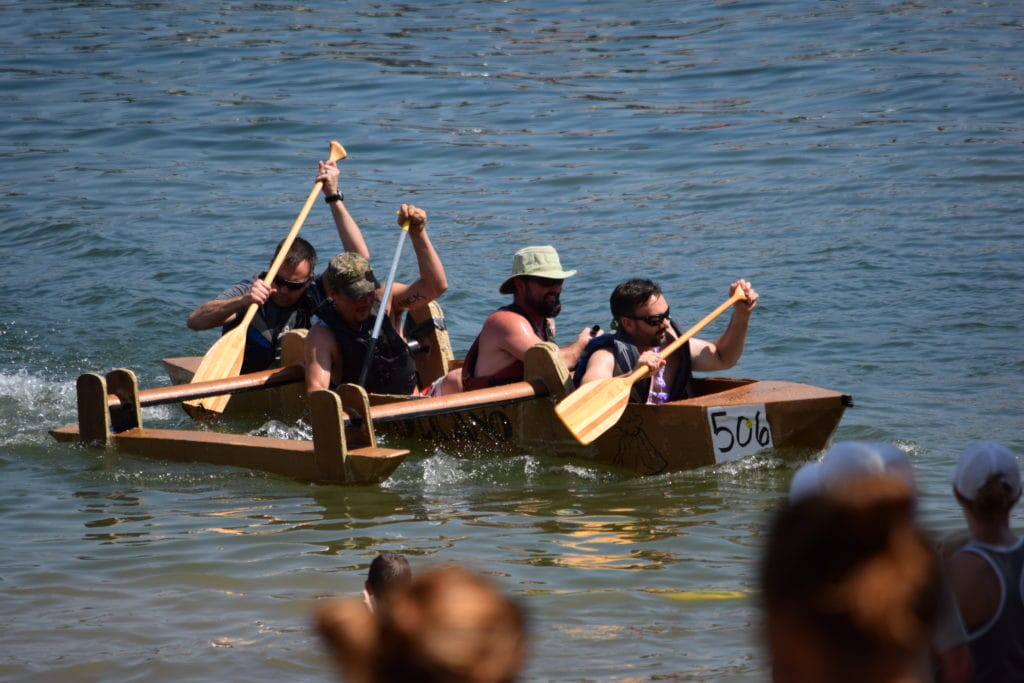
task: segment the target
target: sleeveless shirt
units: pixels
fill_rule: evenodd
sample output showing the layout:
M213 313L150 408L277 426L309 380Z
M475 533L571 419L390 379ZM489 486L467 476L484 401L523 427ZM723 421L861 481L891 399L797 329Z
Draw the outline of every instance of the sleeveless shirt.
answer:
M978 627L967 629L968 641L974 667L973 682L1003 682L1024 680L1024 571L1024 536L1012 546L1003 548L971 540L960 551L973 553L984 559L996 573L1000 586L1000 601L992 619Z

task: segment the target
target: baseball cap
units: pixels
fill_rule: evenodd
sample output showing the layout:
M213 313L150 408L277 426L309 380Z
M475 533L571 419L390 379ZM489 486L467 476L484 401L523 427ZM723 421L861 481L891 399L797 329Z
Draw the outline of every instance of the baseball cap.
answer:
M964 450L959 459L953 477L953 484L957 492L967 500L974 500L978 492L992 477L1000 476L1010 488L1014 496L1019 496L1021 492L1021 476L1019 463L1011 451L1001 444L990 441L981 441L970 445Z
M324 274L327 284L334 290L344 294L351 299L358 300L374 292L379 286L367 259L359 254L352 252L344 252L332 258Z
M882 442L844 441L835 443L824 455L820 462L807 463L797 470L790 484L789 498L791 502L814 495L822 494L863 478L886 476L894 477L906 484L910 492L914 492L914 480L913 469L904 452L893 444Z
M556 250L551 246L532 246L521 249L515 253L513 260L512 275L503 282L499 288L499 293L508 294L513 292L512 282L516 277L529 276L563 280L576 274L576 270L563 270Z

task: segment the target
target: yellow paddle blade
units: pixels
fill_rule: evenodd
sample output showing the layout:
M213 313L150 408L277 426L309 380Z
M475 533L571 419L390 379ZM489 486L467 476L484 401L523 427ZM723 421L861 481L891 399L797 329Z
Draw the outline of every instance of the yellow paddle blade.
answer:
M628 376L620 376L591 382L583 385L556 405L555 412L563 424L579 443L586 445L590 443L610 428L619 420L627 405L632 384Z
M220 337L205 355L190 383L235 377L240 373L244 355L246 336L248 324L244 327L239 326ZM198 417L205 413L223 413L231 394L218 395L184 402L183 407L194 417Z

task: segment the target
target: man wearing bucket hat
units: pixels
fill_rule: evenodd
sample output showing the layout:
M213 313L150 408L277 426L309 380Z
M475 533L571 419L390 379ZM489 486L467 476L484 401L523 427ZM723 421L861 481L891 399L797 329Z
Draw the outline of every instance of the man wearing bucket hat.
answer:
M632 385L630 402L655 404L687 397L689 380L693 371L710 372L732 368L738 361L744 348L750 314L758 302L758 294L747 280L738 280L730 285L729 292L741 286L747 299L734 303L732 317L726 330L714 343L691 337L675 354L663 359L659 354L660 349L682 334L669 316L669 306L658 285L651 280L635 278L622 283L613 290L610 301L614 332L591 340L581 357L574 379L578 385L630 372L640 365L648 365L651 370L650 375Z
M446 394L522 381L524 371L523 360L528 349L539 342L555 342L555 318L561 310L560 296L564 280L575 275L577 270L563 270L557 251L551 246L529 246L516 252L513 259L512 273L499 287L500 294L513 294L513 302L490 314L466 356L461 370L453 371L439 381L434 389L436 394ZM559 349L561 356L568 368L574 367L591 334L591 328L583 328L572 343Z
M320 320L310 328L306 341L306 383L308 393L339 384L357 382L369 351L373 348L373 359L364 385L367 391L379 393L408 394L416 390L415 364L407 344L398 331L397 319L401 312L415 306L424 306L447 290L447 282L444 268L426 233L426 212L412 205L402 204L398 214L399 225L409 222L408 233L414 247L419 269L419 278L409 285L394 281L388 301L380 301L384 289L376 278L366 257L360 253L345 252L333 258L323 276L324 286L332 305L318 312ZM386 306L378 341L371 345L371 335L379 306Z
M1010 529L1010 512L1021 496L1021 472L1017 459L1011 451L999 443L984 441L970 445L960 456L953 478L953 493L967 520L968 541L957 549L943 548L947 554L946 567L965 625L974 668L973 681L1024 681L1024 538L1019 537Z

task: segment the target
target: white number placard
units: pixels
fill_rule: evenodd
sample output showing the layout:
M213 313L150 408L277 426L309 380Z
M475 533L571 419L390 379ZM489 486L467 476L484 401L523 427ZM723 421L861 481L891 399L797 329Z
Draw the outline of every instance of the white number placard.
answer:
M761 404L706 408L711 439L715 452L716 462L721 463L749 455L764 449L773 447L773 440L765 406Z

